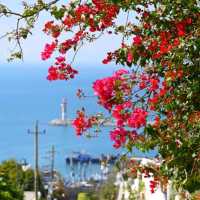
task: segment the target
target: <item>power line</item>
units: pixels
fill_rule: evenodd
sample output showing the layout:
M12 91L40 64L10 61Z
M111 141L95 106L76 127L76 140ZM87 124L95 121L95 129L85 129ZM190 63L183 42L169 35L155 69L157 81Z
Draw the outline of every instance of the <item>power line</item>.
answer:
M53 144L51 150L47 152L49 155L50 160L51 158L51 178L53 182L54 179L54 170L55 160L55 156L56 150L55 152L55 147Z
M55 147L56 146L52 145L51 150L46 153L48 154L47 158L50 159L50 177L51 175L50 180L51 180L49 184L48 197L48 199L52 199L53 189L54 175L55 169L54 171L55 160L55 156L56 150L55 152Z

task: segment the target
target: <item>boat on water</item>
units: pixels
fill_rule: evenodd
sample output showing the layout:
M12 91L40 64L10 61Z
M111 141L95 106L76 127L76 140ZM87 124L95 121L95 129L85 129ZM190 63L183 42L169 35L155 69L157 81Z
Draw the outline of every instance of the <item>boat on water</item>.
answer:
M120 155L114 156L116 155L106 155L102 154L101 156L93 156L87 153L83 152L73 152L73 153L65 158L66 166L66 167L70 172L70 176L68 176L67 181L68 179L68 183L75 183L75 184L83 181L90 182L91 180L97 182L101 182L107 179L108 176L114 165L118 159Z
M105 155L103 154L99 157L92 157L91 155L78 152L75 153L69 156L67 156L65 160L67 165L72 164L85 163L89 164L87 163L96 164L102 164L100 163L105 162L112 165L116 162L119 157L119 155L115 156L116 155Z

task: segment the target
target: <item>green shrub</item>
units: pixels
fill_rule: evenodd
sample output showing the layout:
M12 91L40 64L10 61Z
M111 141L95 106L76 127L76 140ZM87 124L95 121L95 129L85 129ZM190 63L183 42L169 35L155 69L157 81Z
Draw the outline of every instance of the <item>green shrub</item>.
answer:
M84 192L80 193L79 192L77 200L91 200L91 199L87 193L82 193Z

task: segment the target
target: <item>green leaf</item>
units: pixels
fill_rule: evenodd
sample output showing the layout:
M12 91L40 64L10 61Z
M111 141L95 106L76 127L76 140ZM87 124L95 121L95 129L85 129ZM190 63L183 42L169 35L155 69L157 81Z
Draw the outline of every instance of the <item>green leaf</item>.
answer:
M53 7L52 8L51 13L57 20L61 20L64 16L64 14L66 10L65 8L60 8L60 9L55 6Z

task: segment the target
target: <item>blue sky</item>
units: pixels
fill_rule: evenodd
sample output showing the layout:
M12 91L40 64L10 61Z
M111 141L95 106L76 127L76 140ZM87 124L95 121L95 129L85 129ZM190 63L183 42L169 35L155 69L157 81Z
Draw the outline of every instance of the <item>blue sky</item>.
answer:
M105 56L107 51L111 51L118 48L120 44L121 37L111 36L103 37L94 43L85 45L78 54L75 64L94 65L101 65L101 61ZM52 40L42 32L43 24L52 17L46 12L43 12L40 16L39 21L37 22L33 32L33 34L30 38L23 42L24 56L24 60L23 64L36 64L38 65L44 62L40 58L40 54L46 42L50 42ZM11 46L6 39L0 40L1 51L0 54L0 65L5 64L7 56L11 48ZM10 18L12 19L4 18L0 18L1 35L16 26L16 18ZM18 11L22 9L21 0L0 0L0 2L7 5L13 10ZM126 20L121 16L118 22L122 23ZM61 3L66 5L67 1L62 0ZM31 4L34 0L25 1ZM48 62L53 62L53 59Z

